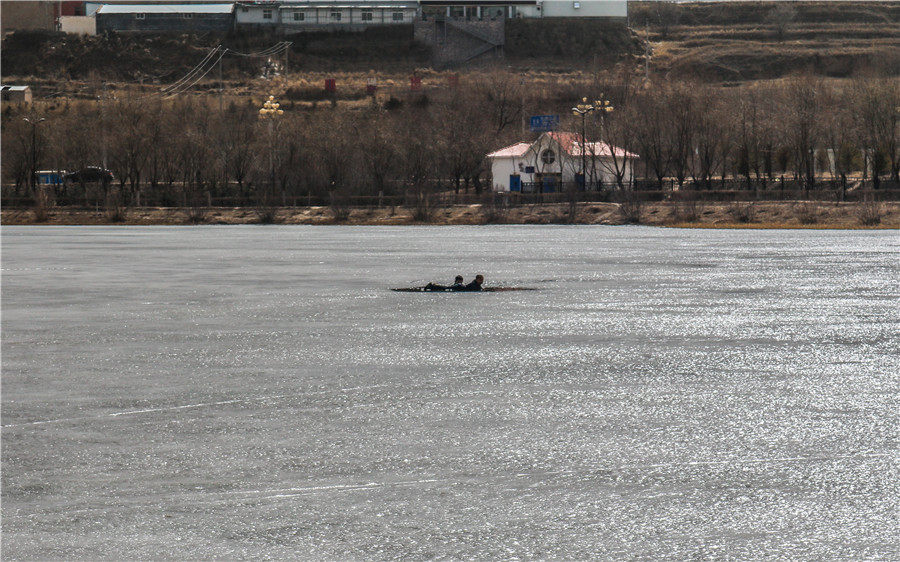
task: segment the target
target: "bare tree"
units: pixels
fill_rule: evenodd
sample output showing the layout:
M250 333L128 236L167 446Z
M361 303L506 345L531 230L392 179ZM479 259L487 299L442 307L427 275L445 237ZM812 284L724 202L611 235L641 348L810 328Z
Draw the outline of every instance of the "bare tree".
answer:
M625 181L631 179L628 174L633 172L633 164L626 153L635 151L634 147L637 142L635 129L633 125L635 118L636 104L630 103L629 99L626 97L614 102L615 111L610 115L603 117L601 130L598 139L609 146L609 157L600 160L602 170L613 176L619 190L626 189ZM621 149L625 152L619 152L617 148Z
M786 3L778 3L766 16L765 21L773 28L776 39L780 42L784 41L788 31L797 17L797 11L795 7Z
M772 111L773 101L777 99L777 93L767 89L753 85L740 89L731 104L733 119L737 124L737 128L734 132L734 142L736 157L735 167L738 174L745 178L747 187L757 189L766 187L766 178L771 176L774 138L773 121L769 118Z
M18 195L21 191L22 186L27 186L31 163L30 153L31 147L31 132L30 127L19 114L8 119L4 118L2 130L2 149L3 179L4 183L14 182L14 194Z
M254 122L258 117L249 107L237 108L232 106L223 114L218 127L217 138L221 155L224 160L224 170L227 178L238 183L238 193L242 196L246 195L245 186L251 172L254 159L254 152L258 127L248 126L248 122Z
M405 187L406 197L412 206L414 218L420 221L430 221L437 206L434 197L433 175L434 164L439 158L435 145L431 140L434 136L434 124L426 112L414 109L399 132L398 147L401 155L399 163Z
M853 170L861 167L857 125L852 113L843 101L849 96L845 90L829 90L825 94L824 105L829 108L822 117L823 140L827 151L827 160L833 174L840 178L840 200L845 200L848 187L848 174Z
M72 108L63 115L58 124L61 142L61 150L66 156L64 161L66 169L73 170L79 170L88 166L96 166L102 162L102 153L99 130L97 125L100 121L99 107ZM98 204L100 197L93 189L89 190L84 181L80 181L77 185L64 185L65 194L74 198L79 197L84 204Z
M723 173L731 135L730 128L726 126L728 118L719 95L708 87L698 87L698 95L694 126L694 149L691 153L691 162L690 166L693 182L709 190L713 188L713 180L716 175Z
M648 174L655 175L658 189L662 190L664 186L664 179L670 172L671 163L673 158L668 115L667 98L656 90L651 90L636 98L638 103L635 124L637 131L637 141L642 161Z
M495 135L499 135L509 127L519 124L522 119L522 107L525 93L521 77L515 74L506 72L498 72L475 80L471 87L477 96L482 98L482 103L488 113L488 118L485 123L493 129Z
M365 181L371 185L372 190L374 195L382 195L391 192L389 181L396 176L395 169L399 161L399 156L396 146L396 127L393 117L384 112L378 111L365 115L359 125L359 134L357 140L361 152L362 166Z
M179 135L172 141L178 148L178 157L176 161L179 167L182 199L181 204L191 209L207 208L210 187L215 180L215 155L212 123L213 119L212 110L205 104L188 100L177 105L174 112L178 120L183 126Z
M820 119L820 92L823 86L821 80L805 76L790 79L781 91L780 104L783 113L782 132L791 150L795 167L795 174L806 194L816 186L816 151L819 147L821 134Z
M110 155L113 166L119 173L120 180L123 185L127 180L130 188L131 203L139 204L140 187L153 143L159 140L153 133L157 128L151 121L161 112L161 102L157 99L151 100L141 99L117 101L107 113L112 115L110 121L112 125L109 134L113 136L110 143Z
M669 121L669 141L671 145L671 152L670 169L676 180L680 189L684 187L684 182L689 174L695 146L696 123L699 118L696 113L706 112L707 108L702 108L697 106L694 99L696 85L688 83L679 83L671 88L665 88L668 121Z
M442 146L441 153L445 168L453 183L455 193L459 193L461 186L467 193L470 185L474 183L476 194L480 195L482 187L480 177L485 169L485 157L497 135L482 126L487 116L475 97L463 95L458 95L450 99L436 114L437 135L435 140Z

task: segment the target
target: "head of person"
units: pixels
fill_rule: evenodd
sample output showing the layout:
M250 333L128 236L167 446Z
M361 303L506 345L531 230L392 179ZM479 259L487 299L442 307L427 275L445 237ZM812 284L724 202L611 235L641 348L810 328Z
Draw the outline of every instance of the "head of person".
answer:
M480 285L483 283L484 279L483 275L479 274L475 276L475 281Z
M457 275L455 278L454 283L461 284L463 283L464 279L462 275Z

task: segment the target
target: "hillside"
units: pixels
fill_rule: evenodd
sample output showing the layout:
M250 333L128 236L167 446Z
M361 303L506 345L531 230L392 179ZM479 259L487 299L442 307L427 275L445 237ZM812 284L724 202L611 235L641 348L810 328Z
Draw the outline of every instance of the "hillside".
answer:
M629 26L597 20L514 20L507 24L504 58L474 61L468 66L479 67L501 64L515 71L577 72L629 64L639 71L717 82L747 81L777 78L802 71L829 77L846 77L867 68L882 74L900 76L900 2L700 2L696 3L638 2L629 3ZM68 80L164 84L189 72L214 46L221 44L237 52L255 52L284 39L293 42L288 61L292 72L386 72L405 73L430 66L430 49L414 40L411 25L393 28L371 29L362 33L338 32L309 33L283 37L242 34L191 36L147 36L122 34L94 37L82 37L55 33L17 32L4 37L2 47L2 74L5 82L16 80L36 84L40 95L53 95ZM229 56L223 65L224 79L240 81L259 76L260 60Z
M635 2L630 4L630 24L639 37L649 40L651 48L650 68L652 72L717 82L766 80L801 72L828 77L848 77L857 72L869 70L892 76L900 75L900 2L755 2L739 2L670 4L658 2Z

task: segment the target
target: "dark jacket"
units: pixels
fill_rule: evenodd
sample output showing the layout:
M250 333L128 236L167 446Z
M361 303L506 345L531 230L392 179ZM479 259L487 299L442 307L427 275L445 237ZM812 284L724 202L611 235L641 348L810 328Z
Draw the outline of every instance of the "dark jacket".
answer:
M482 289L481 284L477 281L473 280L473 281L466 285L461 289L459 290L466 291L481 291Z

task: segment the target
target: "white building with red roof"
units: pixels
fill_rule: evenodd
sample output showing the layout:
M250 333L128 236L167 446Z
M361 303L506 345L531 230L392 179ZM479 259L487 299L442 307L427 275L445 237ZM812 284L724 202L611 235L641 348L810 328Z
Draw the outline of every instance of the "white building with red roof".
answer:
M556 192L570 186L591 190L603 188L631 188L633 184L633 165L638 155L603 142L589 142L578 133L562 132L545 132L532 142L521 142L502 148L487 155L491 162L493 191Z

